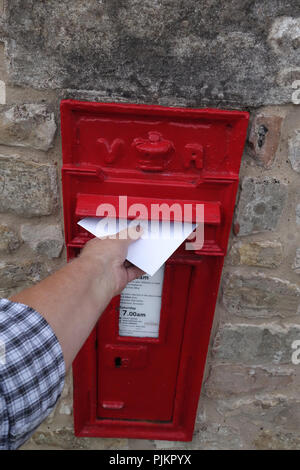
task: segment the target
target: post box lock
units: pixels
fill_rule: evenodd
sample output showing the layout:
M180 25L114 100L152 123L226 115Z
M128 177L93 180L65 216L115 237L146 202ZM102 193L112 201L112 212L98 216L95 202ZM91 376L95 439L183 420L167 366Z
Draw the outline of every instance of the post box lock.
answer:
M115 207L115 217L136 218L133 208L143 206L149 214L153 206L176 206L178 210L169 213L171 221L178 222L187 204L191 207L188 217L189 222L195 222L197 203L204 207L203 227L204 241L202 248L187 250L183 243L153 277L144 276L126 287L124 291L110 303L73 363L75 435L81 436L161 439L186 441L192 438L220 278L229 236L239 179L239 170L246 134L249 116L246 112L209 109L190 109L107 103L91 103L66 100L61 102L61 116L63 155L62 179L65 233L68 260L76 257L90 236L77 222L85 217L104 217L100 209L109 205ZM159 211L154 220L166 220Z
M118 369L130 368L137 369L145 367L147 362L147 347L139 345L135 346L133 345L125 346L106 344L103 356L105 360L106 367L110 367Z

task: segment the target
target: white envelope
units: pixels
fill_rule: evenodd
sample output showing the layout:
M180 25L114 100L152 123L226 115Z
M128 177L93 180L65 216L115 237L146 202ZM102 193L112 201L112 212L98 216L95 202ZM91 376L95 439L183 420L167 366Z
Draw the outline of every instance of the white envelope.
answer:
M151 276L155 274L158 270L172 254L194 230L198 224L186 222L150 222L141 220L113 219L107 218L87 217L78 222L79 225L94 235L99 238L115 234L125 228L130 224L141 225L143 228L143 234L141 238L131 243L128 250L127 259L129 261Z

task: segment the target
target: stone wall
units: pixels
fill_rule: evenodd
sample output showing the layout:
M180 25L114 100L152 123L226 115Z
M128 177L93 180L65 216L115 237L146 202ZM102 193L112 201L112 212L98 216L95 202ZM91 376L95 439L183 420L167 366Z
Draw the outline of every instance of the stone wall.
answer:
M212 107L250 110L251 122L241 168L241 183L228 255L226 259L195 430L192 443L114 439L80 439L74 437L72 423L72 384L69 375L62 397L53 413L23 449L294 449L300 447L300 365L292 362L293 343L300 340L300 239L300 13L298 0L233 1L199 0L47 0L1 0L0 5L0 60L0 212L0 292L5 297L43 278L65 263L63 244L60 180L61 154L59 103L63 97L90 100L147 103L175 106Z

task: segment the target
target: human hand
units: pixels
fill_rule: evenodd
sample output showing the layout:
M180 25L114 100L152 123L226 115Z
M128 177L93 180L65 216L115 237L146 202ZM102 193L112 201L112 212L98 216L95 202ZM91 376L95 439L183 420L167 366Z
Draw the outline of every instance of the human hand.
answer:
M127 284L129 282L141 276L145 272L125 260L127 255L129 245L137 240L142 234L142 226L134 226L120 232L115 239L109 238L94 238L87 242L78 259L86 265L92 272L94 283L93 288L95 297L100 290L105 289L110 298L120 294Z

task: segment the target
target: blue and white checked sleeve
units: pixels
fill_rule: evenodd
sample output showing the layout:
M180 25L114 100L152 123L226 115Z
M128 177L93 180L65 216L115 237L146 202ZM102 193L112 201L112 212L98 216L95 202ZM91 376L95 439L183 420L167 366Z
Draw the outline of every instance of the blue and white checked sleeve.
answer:
M26 441L40 424L52 411L63 389L65 374L65 365L60 345L52 329L44 318L32 308L20 303L11 302L7 299L0 299L0 450L9 449L16 449Z

